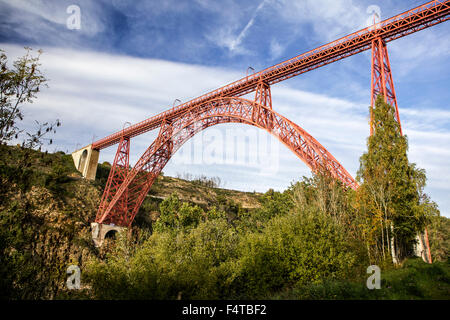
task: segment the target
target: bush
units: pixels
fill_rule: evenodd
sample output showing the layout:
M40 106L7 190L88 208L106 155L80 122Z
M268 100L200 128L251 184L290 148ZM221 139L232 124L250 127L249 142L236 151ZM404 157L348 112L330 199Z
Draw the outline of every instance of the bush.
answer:
M402 267L397 269L381 269L381 290L369 290L366 286L366 282L367 276L352 281L336 280L329 280L318 284L316 283L297 286L271 296L270 298L281 299L387 299L448 299L450 290L450 262L439 262L431 264L427 264L419 258L407 259Z
M182 231L177 234L170 232L162 232L153 234L143 245L133 252L125 239L120 239L115 250L108 258L106 262L92 261L89 265L86 272L88 280L92 286L95 297L102 299L175 299L179 297L186 299L212 299L221 297L223 279L228 271L221 265L236 251L237 241L236 235L228 226L225 220L215 219L210 221L203 222L196 228L189 231Z
M350 251L344 230L329 217L318 212L294 212L272 219L262 233L254 233L244 238L240 246L238 266L239 274L235 275L237 288L235 292L239 298L259 298L263 297L273 290L279 290L286 285L301 284L309 282L319 282L329 278L345 278L356 263L357 259L356 255ZM239 295L237 291L244 292L244 296Z
M188 203L181 202L176 194L172 194L172 195L163 201L160 205L160 217L156 222L154 226L154 230L159 232L175 230L179 230L183 228L192 228L198 225L198 223L202 220L204 216L204 212L199 206L195 205L193 206Z
M95 297L103 299L175 299L181 297L185 299L250 299L267 297L270 293L287 287L303 285L309 283L321 283L330 279L347 279L357 269L360 249L350 237L338 219L314 206L300 206L291 201L289 194L270 191L262 198L263 208L253 217L236 210L237 218L231 221L225 216L224 205L229 213L230 200L220 199L219 208L214 208L206 214L199 207L184 203L174 194L160 203L160 217L154 225L154 234L142 245L128 246L121 240L106 261L93 262L88 272Z

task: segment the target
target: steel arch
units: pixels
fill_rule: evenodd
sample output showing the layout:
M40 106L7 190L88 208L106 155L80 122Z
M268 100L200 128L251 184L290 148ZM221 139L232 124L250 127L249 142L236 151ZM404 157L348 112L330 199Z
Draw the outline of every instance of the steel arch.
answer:
M152 184L171 157L183 144L197 133L209 127L222 123L239 123L248 124L265 130L276 137L292 151L316 173L321 167L330 172L332 176L342 181L345 186L356 189L358 184L339 162L314 138L298 125L274 111L270 108L253 101L242 98L232 97L224 97L211 100L202 104L188 109L175 120L165 120L162 124L158 136L128 173L119 188L115 190L115 194L105 201L111 200L100 205L104 212L100 212L95 222L102 223L112 223L122 226L130 226ZM126 193L128 203L123 212L119 213L114 209Z

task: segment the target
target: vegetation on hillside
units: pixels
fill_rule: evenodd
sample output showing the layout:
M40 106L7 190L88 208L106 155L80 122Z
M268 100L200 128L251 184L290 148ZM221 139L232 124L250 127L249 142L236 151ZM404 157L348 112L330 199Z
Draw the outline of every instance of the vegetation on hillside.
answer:
M24 106L33 102L41 87L45 87L47 80L40 70L39 58L41 51L34 57L31 48L26 48L26 54L9 64L6 54L0 49L0 279L0 297L5 298L32 298L53 297L56 289L60 286L59 277L64 267L55 258L64 254L59 251L66 249L68 241L62 246L57 245L61 238L74 239L74 223L67 223L67 217L74 214L76 207L63 214L53 211L63 203L77 201L75 194L69 201L67 196L71 195L64 186L71 179L67 176L72 169L63 165L62 155L49 156L34 149L41 149L45 142L52 143L48 135L56 132L56 127L60 127L60 121L41 123L35 121L37 128L35 132L25 131L20 125L24 117ZM7 143L23 140L17 147L7 147ZM56 228L59 232L55 233Z
M394 117L394 109L379 98L373 111L375 134L368 139L368 150L361 158L361 166L358 174L361 185L356 192L345 188L325 171L316 173L311 179L304 178L282 193L268 191L261 200L261 206L249 215L238 210L230 220L226 212L216 208L206 211L195 205L181 202L175 194L160 203L161 214L154 226L153 233L136 246L122 239L106 259L91 261L86 270L87 278L92 287L93 297L105 299L119 298L186 299L261 298L271 296L273 292L287 292L298 297L298 288L310 288L304 292L324 291L322 298L326 298L342 289L348 298L369 297L369 290L354 282L365 278L367 265L377 264L386 270L400 267L412 255L417 233L424 231L425 226L437 221L439 214L437 207L423 192L426 180L424 171L416 168L407 158L407 138L400 134L399 126ZM437 276L434 280L448 282L448 264L442 264L430 270L420 265L414 270L407 261L403 272L391 271L391 275L407 274L414 278L424 268ZM410 297L400 289L380 292L370 297L378 298ZM429 298L446 296L449 287L445 285L443 290L425 294L417 293L413 298ZM398 288L405 284L403 280L392 280ZM443 237L442 232L434 229L434 238ZM446 258L441 248L440 258Z
M352 190L344 191L338 182L325 175L318 175L294 184L284 192L269 191L255 196L260 208L245 209L233 202L222 202L220 197L206 209L193 202L182 201L176 193L165 198L160 194L149 196L146 201L157 211L141 211L136 220L132 239L124 236L106 248L97 249L92 245L89 224L95 215L101 191L100 183L86 181L76 172L71 157L62 153L48 154L33 150L27 183L22 183L13 169L21 156L22 148L2 146L1 158L6 165L1 166L2 188L0 199L2 259L2 298L16 299L83 298L134 298L138 299L221 298L330 298L333 294L343 298L387 298L365 288L365 269L369 264L365 246L361 244L357 228L351 223L355 217L346 214L351 210L355 195ZM448 219L440 217L441 223L429 229L434 258L448 259ZM82 267L83 290L75 292L65 289L66 269L72 263ZM435 276L431 272L430 277L419 280L432 286L445 288L446 275ZM188 182L163 176L158 182L175 186ZM442 297L442 290L434 295L424 294L422 298ZM192 184L192 195L196 193L196 186ZM406 280L397 284L401 289ZM52 190L55 184L60 190Z
M65 285L66 269L69 263L81 264L94 249L90 236L89 225L99 199L99 190L93 188L76 174L71 157L62 153L48 154L19 147L12 147L0 145L0 248L1 252L0 275L2 298L29 299L53 298ZM31 165L25 167L21 166L24 160Z
M60 152L52 154L16 146L0 145L0 237L1 263L0 267L1 287L1 298L18 299L50 299L60 296L67 291L65 281L67 277L66 270L69 265L74 264L84 267L89 258L103 259L108 248L95 248L91 239L90 224L95 216L104 184L101 179L97 181L89 181L82 178L80 173L76 171L71 156ZM244 203L251 196L253 202L259 203L259 194L246 193L230 190L217 191L217 197L213 197L207 192L208 188L204 187L199 191L194 183L170 177L162 177L156 182L156 186L167 185L169 190L176 189L180 184L185 186L184 196L188 198L196 195L200 204L209 203L212 209L228 212L231 218L238 212L245 212L250 215L251 209L244 209L232 200L224 200L222 193L229 193L238 201L240 193ZM133 228L133 241L146 234L151 233L153 223L160 214L160 205L167 196L164 192L157 192L146 197L145 204L136 217ZM174 194L165 201L179 197ZM187 202L185 205L194 206L194 202ZM23 166L24 160L29 165ZM204 211L197 206L197 210ZM180 207L182 202L178 200Z
M186 203L181 204L174 194L160 204L161 216L155 224L154 231L141 245L130 244L124 236L105 260L93 260L87 268L85 274L92 287L94 296L101 299L122 298L144 299L148 298L173 299L180 297L188 299L255 298L263 297L274 290L279 290L287 285L302 284L327 278L341 279L352 276L355 267L362 261L357 252L364 252L363 248L353 250L358 245L334 218L312 206L304 210L298 210L295 195L302 192L298 183L284 193L270 192L266 193L260 209L255 210L252 214L238 213L234 220L227 219L226 212L216 209L204 212L197 206ZM310 191L317 186L313 184L306 191ZM273 210L277 207L284 210Z
M86 181L75 169L71 157L61 152L50 154L39 150L46 138L60 123L39 125L36 133L25 133L19 128L22 104L33 100L46 80L39 71L38 57L32 57L29 51L9 69L5 54L0 55L1 78L0 149L0 299L52 299L57 298L80 299L280 299L437 299L450 299L449 235L450 221L440 216L436 206L423 191L426 180L425 172L409 162L407 156L407 138L400 135L393 108L379 98L373 111L375 134L368 139L368 151L362 155L359 173L360 188L356 191L346 188L324 170L315 173L312 178L304 177L283 192L247 193L217 188L221 181L201 176L190 181L162 176L156 180L136 217L131 232L121 234L117 240L109 241L101 248L95 248L90 235L90 223L95 216L101 193L107 181L110 165L106 163L99 165L96 181ZM417 233L422 232L428 226L434 264L428 265L411 257ZM382 290L369 290L365 285L368 265L378 264L382 270ZM80 266L82 273L82 290L66 289L67 267L73 264ZM6 146L21 135L24 141L16 146Z
M422 299L433 299L448 300L450 297L450 261L428 264L424 262L419 258L410 258L404 262L402 268L396 269L389 269L381 273L381 286L380 290L368 290L365 283L366 278L355 279L351 281L335 280L327 280L320 284L310 283L306 285L296 287L268 296L267 299L285 299L320 300L324 299L329 300L356 299L375 300L399 300Z

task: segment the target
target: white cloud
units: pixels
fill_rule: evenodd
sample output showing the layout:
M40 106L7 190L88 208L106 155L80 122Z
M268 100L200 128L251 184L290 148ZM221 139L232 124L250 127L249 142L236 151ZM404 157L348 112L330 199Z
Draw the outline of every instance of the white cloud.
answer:
M242 10L236 10L236 4L232 4L228 1L223 3L221 2L219 6L213 4L209 2L205 3L204 1L196 1L206 9L215 13L218 14L218 19L222 21L223 23L213 26L209 33L206 34L206 38L210 41L228 49L231 54L252 54L252 52L246 48L242 43L248 35L249 31L254 24L257 16L264 7L272 1L268 0L262 0L251 14L249 21L247 15L242 12ZM241 27L245 20L246 22L243 28Z
M352 0L336 0L332 1L326 0L301 0L295 1L283 0L279 0L276 7L279 15L283 19L288 23L298 26L304 24L310 24L317 35L324 41L331 41L365 27L368 15L365 9L354 4Z
M270 51L271 59L275 59L279 57L284 51L285 47L280 44L276 39L272 39L271 43L270 44Z
M447 59L450 55L450 39L448 36L448 30L439 25L438 26L420 31L407 37L402 38L388 44L389 55L391 64L395 65L394 72L400 76L410 76L410 74L414 74L419 66L432 67L429 62L433 59L438 60L442 60ZM434 63L434 66L438 66L438 63Z
M67 16L66 13L66 6L61 2L53 3L50 5L44 1L39 0L35 1L27 0L3 0L3 1L16 8L26 12L34 14L48 21L59 24L65 24Z
M126 121L135 123L171 107L175 99L187 100L239 78L240 72L225 69L178 63L152 59L142 59L91 52L49 48L45 48L41 66L50 80L50 88L41 92L35 103L26 107L26 124L31 127L33 118L42 121L61 118L63 125L58 131L54 140L60 150L71 151L96 139L100 138L121 129ZM359 164L359 157L365 149L365 143L368 133L367 102L349 101L345 99L294 89L282 84L272 86L273 108L305 129L332 153L354 177ZM427 170L429 181L427 190L438 203L446 216L450 214L450 203L446 196L450 190L447 182L450 172L450 155L446 149L450 144L450 133L447 128L448 111L441 109L428 109L425 117L420 110L409 108L400 112L405 133L409 136L410 150L410 160ZM183 172L220 176L228 188L263 191L272 188L280 190L285 189L293 180L297 180L303 175L309 175L309 169L290 151L281 144L278 149L279 169L277 173L266 174L263 162L254 166L222 164L184 165L171 160L163 172L170 175ZM132 154L130 161L134 164L158 133L154 131L133 139L131 146ZM19 46L1 44L10 57L23 55L23 49ZM115 146L101 151L101 161L112 161L115 153ZM232 124L214 127L224 132L229 128L257 129ZM252 145L248 150L249 156L258 152ZM231 147L227 145L224 151Z
M212 26L205 36L209 41L221 47L227 48L232 55L245 54L250 55L255 54L247 40L253 37L261 37L259 43L267 45L272 60L281 55L287 45L299 39L301 35L309 41L320 42L331 41L365 27L367 22L368 14L365 7L361 7L355 4L350 0L306 0L290 1L282 0L262 1L256 8L249 12L249 8L242 5L238 6L225 0L219 7L212 3L197 0L204 8L216 14L218 23ZM270 41L264 42L264 37L274 31L275 29L277 37L282 37L282 44L274 38ZM253 28L257 29L259 33L251 34ZM313 31L311 37L311 26Z
M236 48L240 45L242 41L247 35L248 31L252 26L258 13L264 6L268 1L269 0L263 0L258 6L254 12L251 18L248 22L244 28L239 34L230 44L229 50L233 51L237 49Z
M70 15L66 11L68 6L72 4L65 1L22 0L1 0L9 5L20 10L24 14L16 14L12 17L14 24L18 24L20 27L14 29L15 32L19 32L24 36L29 37L36 41L46 37L54 37L57 43L65 40L59 38L59 35L55 34L54 26L49 26L41 21L48 22L66 27L66 22ZM103 14L97 3L90 1L78 1L77 4L80 8L81 18L81 29L71 33L75 36L82 35L92 36L103 31L105 27ZM65 41L72 41L73 37Z

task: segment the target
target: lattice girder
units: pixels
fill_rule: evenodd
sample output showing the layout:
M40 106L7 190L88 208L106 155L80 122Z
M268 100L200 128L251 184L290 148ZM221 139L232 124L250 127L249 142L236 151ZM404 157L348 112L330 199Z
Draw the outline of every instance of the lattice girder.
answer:
M115 213L114 208L125 189L129 192L127 211L122 213L123 218L117 219L124 222L123 226L130 226L152 184L171 157L184 143L197 133L209 127L222 123L240 123L247 124L261 128L275 136L292 151L315 172L322 168L327 169L333 176L342 181L345 186L356 189L357 184L351 176L333 156L315 139L299 126L267 107L246 99L233 97L215 99L209 102L186 111L186 113L170 123L164 123L160 130L158 137L144 153L133 168L128 173L126 178L104 211L98 222L102 223ZM268 126L268 120L256 122L252 116L256 107L261 113L273 119L272 126Z

